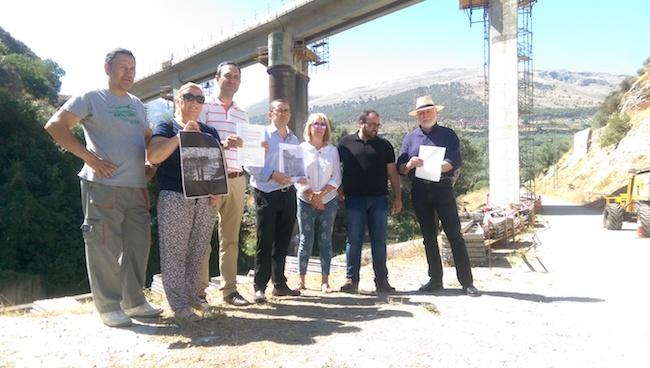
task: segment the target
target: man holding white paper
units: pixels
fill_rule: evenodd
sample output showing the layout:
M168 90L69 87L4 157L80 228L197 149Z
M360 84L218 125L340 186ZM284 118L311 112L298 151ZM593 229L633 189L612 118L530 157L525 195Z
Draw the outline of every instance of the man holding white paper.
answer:
M236 283L239 236L241 221L244 211L244 197L246 186L246 180L238 152L245 144L251 144L240 137L238 127L250 124L247 112L239 107L233 99L241 83L241 72L239 66L230 60L219 64L215 75L216 93L206 98L199 120L218 131L220 137L224 139L223 144L230 147L224 151L228 174L229 192L227 196L222 197L217 208L219 222L218 226L219 240L219 267L221 278L221 288L224 302L236 306L244 306L250 303L238 293ZM208 286L209 278L209 264L211 248L209 247L202 261L202 278L201 286L204 290Z
M239 124L237 127L237 135L243 140L243 145L237 149L238 158L241 166L264 167L265 150L264 146L259 143L264 142L265 136L265 127L261 125L249 124Z
M472 274L465 242L460 230L460 224L453 185L455 171L459 169L462 163L459 139L453 129L437 125L437 114L444 107L434 104L430 95L417 98L415 110L408 114L416 117L420 126L405 136L397 162L400 174L408 176L412 184L411 196L413 205L423 236L430 280L418 290L425 292L433 292L443 289L443 272L437 239L438 217L451 246L458 279L467 295L472 296L479 296L480 292L474 287Z
M291 115L291 110L288 101L281 99L276 99L270 103L268 116L271 123L265 127L265 140L268 144L268 150L265 156L265 163L263 167L244 167L250 175L250 184L254 189L254 196L256 207L256 216L257 238L255 260L254 291L254 299L256 303L266 303L265 292L268 282L272 281L274 287L272 292L273 296L299 296L301 291L290 289L287 285L287 280L284 274L285 268L285 260L296 218L297 205L295 183L294 179L282 171L280 165L281 144L287 144L294 145L297 149L300 142L288 126Z

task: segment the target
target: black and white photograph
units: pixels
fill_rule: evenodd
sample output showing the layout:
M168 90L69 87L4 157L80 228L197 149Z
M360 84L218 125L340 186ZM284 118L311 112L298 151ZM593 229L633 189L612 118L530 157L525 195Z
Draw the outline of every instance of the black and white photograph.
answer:
M199 198L211 195L224 195L228 194L228 183L222 145L218 141L209 135L198 132L189 132L181 131L180 136L180 147L182 178L184 194L186 198Z
M280 148L280 157L279 168L281 172L295 179L305 177L304 163L302 151L299 145L288 144L280 143L279 150Z

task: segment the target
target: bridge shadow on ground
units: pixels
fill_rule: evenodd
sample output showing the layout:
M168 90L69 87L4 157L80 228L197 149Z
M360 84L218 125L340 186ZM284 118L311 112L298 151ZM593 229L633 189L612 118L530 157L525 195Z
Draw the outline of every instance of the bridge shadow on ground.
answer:
M181 349L196 346L238 346L261 341L265 341L288 345L307 345L316 343L315 338L335 334L359 332L361 328L348 325L349 322L360 322L393 317L413 317L412 313L391 308L386 304L386 298L340 297L301 296L295 298L269 299L269 303L260 305L252 305L246 308L224 307L212 317L197 322L179 324L171 320L165 320L155 325L135 325L129 328L138 333L159 336L165 340L171 338L168 349ZM296 301L303 302L295 305Z

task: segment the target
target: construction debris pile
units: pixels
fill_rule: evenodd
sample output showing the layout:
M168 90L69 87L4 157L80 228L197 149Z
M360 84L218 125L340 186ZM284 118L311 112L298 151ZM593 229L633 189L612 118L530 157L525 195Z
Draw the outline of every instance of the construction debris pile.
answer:
M491 266L491 250L493 246L503 241L507 243L515 240L515 235L534 223L535 208L539 206L539 200L533 200L526 198L522 198L520 204L512 205L507 208L495 207L486 207L481 211L470 213L465 212L461 217L461 230L466 244L471 266L476 267L482 267ZM450 266L455 265L449 242L445 234L441 231L439 241L443 262Z

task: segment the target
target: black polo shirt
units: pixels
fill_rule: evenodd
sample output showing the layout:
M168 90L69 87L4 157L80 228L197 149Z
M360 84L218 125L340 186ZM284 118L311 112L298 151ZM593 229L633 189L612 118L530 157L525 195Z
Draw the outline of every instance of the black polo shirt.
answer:
M379 196L388 194L388 178L386 165L395 162L395 155L393 147L390 142L378 136L365 142L359 138L358 132L342 138L339 143L338 148L340 159L343 165L342 180L345 195L360 196Z

